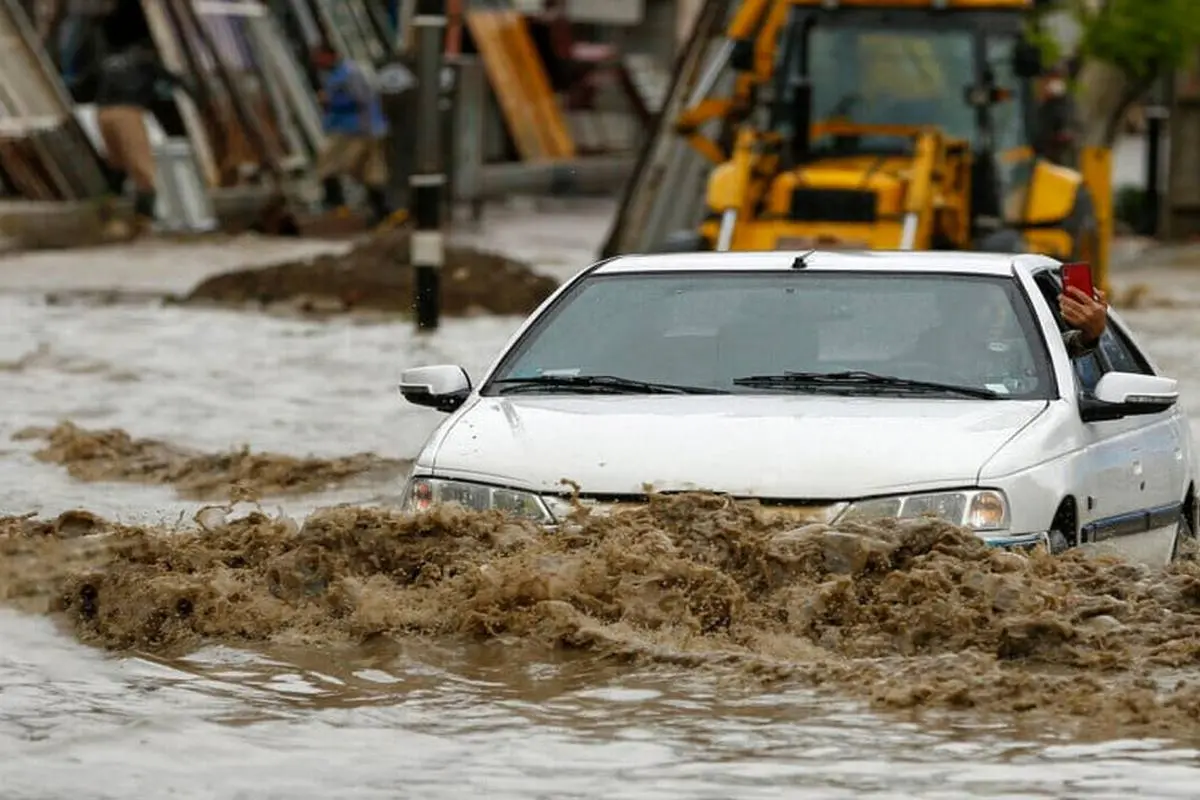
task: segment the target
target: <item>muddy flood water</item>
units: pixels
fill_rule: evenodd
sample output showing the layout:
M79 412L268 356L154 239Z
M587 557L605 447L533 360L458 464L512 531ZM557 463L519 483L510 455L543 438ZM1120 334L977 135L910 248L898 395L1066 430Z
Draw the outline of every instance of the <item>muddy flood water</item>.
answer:
M748 507L701 496L663 500L618 521L581 518L552 538L502 518L445 511L409 518L393 512L409 461L442 415L402 403L394 385L404 366L451 361L478 375L520 322L512 317L449 318L435 336L418 340L408 323L286 319L257 313L163 306L150 302L48 304L41 293L0 292L0 797L9 798L712 798L1193 798L1200 782L1200 566L1190 561L1160 574L1094 556L1026 557L990 551L954 529L933 523L795 530ZM1182 286L1170 306L1145 296L1124 312L1162 367L1183 380L1184 401L1200 437L1200 274L1165 266L1123 272L1117 283Z

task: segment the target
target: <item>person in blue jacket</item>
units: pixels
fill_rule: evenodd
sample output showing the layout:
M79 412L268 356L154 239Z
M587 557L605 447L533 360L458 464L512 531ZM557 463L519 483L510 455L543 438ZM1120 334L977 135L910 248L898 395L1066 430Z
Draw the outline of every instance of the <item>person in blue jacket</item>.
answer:
M385 147L388 125L377 88L359 65L328 47L319 47L314 54L314 62L322 76L320 98L323 110L323 124L327 143L317 159L316 172L323 185L325 207L338 207L344 204L338 177L347 175L365 187L374 225L382 221L389 215L386 198L387 170Z

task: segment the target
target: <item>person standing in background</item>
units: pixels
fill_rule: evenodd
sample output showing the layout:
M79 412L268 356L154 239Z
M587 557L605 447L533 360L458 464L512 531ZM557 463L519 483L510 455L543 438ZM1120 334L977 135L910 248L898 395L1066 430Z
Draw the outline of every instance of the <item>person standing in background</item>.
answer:
M1063 166L1074 167L1078 164L1077 141L1077 111L1069 90L1068 81L1070 70L1069 64L1057 64L1048 70L1040 88L1040 102L1038 108L1037 151L1052 162Z
M317 160L316 173L323 186L324 204L328 210L345 206L339 178L344 175L353 178L365 188L373 225L381 224L389 215L386 192L388 174L385 147L388 126L378 90L364 72L353 60L343 57L330 47L319 47L314 54L314 62L322 74L320 97L324 113L322 120L327 143Z
M110 191L117 196L122 195L126 178L131 179L134 186L134 227L127 232L125 223L118 219L109 220L108 235L117 238L144 233L155 222L156 190L155 161L144 116L157 98L177 87L191 93L186 81L162 67L152 44L141 41L101 57L98 64L98 86L95 100L99 132L105 149L105 171Z

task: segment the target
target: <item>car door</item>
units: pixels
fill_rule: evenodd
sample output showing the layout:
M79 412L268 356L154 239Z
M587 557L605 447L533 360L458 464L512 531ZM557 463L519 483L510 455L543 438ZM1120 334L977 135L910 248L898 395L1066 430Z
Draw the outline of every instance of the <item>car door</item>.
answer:
M1190 467L1186 462L1184 420L1176 408L1163 413L1130 418L1135 422L1140 456L1134 463L1134 484L1129 489L1138 491L1149 515L1148 526L1151 530L1176 525ZM1107 370L1152 375L1157 374L1150 361L1137 345L1128 331L1112 318L1100 342L1099 354Z
M1164 468L1163 453L1173 447L1174 438L1168 414L1091 422L1077 421L1081 446L1074 470L1081 541L1098 541L1146 533L1146 511L1168 502L1170 475ZM1071 359L1076 387L1064 387L1064 391L1091 393L1102 376L1113 368L1109 355L1123 352L1110 324L1096 350L1082 358ZM1058 311L1057 298L1062 286L1053 272L1045 271L1034 277L1061 330L1066 329ZM1116 362L1126 368L1128 360Z
M1154 504L1151 498L1165 476L1155 476L1146 449L1145 418L1127 417L1122 419L1087 422L1079 421L1085 451L1079 465L1080 487L1080 518L1083 541L1098 541L1132 533L1145 509ZM1091 394L1099 380L1109 369L1100 349L1083 357L1072 360L1078 388L1082 394Z

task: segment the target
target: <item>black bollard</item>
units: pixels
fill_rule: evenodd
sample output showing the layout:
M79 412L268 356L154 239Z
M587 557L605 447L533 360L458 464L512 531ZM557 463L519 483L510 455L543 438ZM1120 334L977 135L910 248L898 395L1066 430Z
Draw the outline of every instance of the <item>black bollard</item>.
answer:
M438 327L440 311L440 282L444 256L443 225L443 196L446 180L442 156L441 118L442 70L444 39L447 21L443 0L418 0L412 22L416 37L417 56L416 123L417 127L416 166L411 178L412 213L415 224L411 245L412 260L415 271L415 304L418 331L432 331Z

